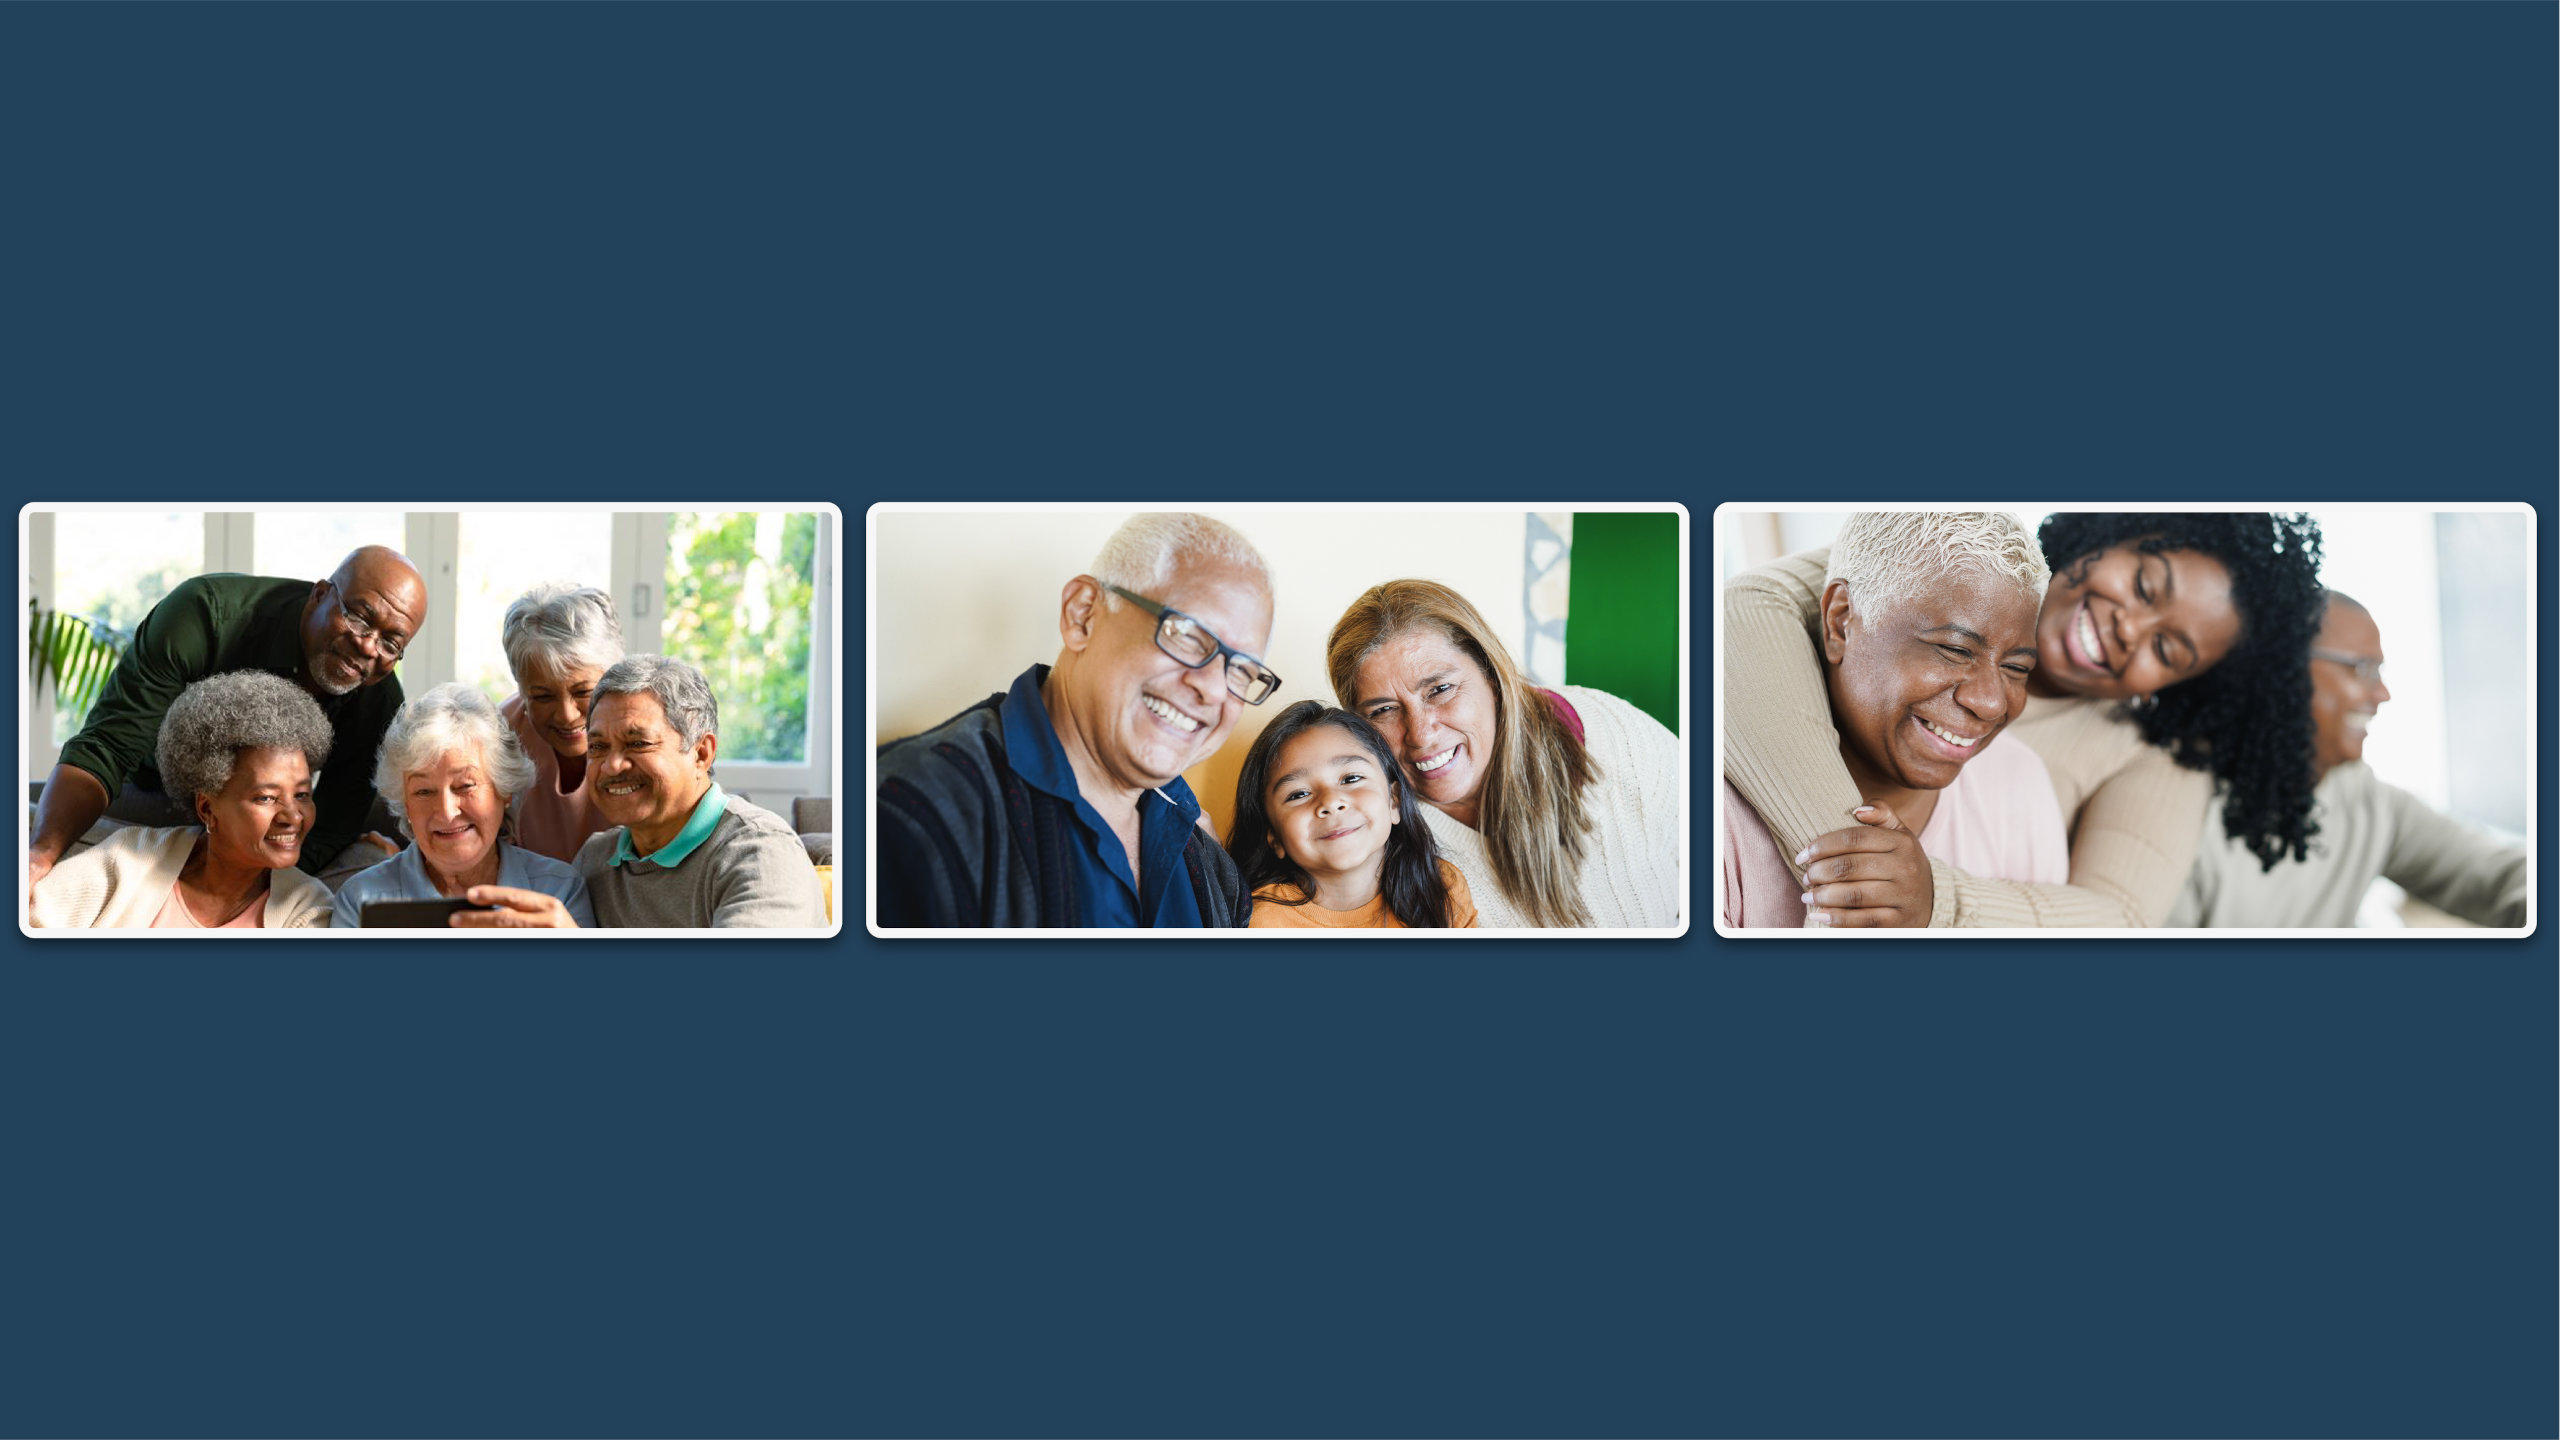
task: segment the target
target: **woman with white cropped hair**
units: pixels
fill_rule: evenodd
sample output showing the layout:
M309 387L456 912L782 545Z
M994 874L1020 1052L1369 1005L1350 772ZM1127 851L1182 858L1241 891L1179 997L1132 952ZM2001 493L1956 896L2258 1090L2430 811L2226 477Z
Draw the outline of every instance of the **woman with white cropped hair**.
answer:
M1822 594L1819 641L1837 750L1866 803L1855 814L1874 836L1912 835L1928 857L1977 875L2018 882L2060 884L2069 876L2068 842L2048 770L2030 748L1997 738L2026 707L2028 679L2037 666L2036 623L2050 574L2035 538L2012 516L1994 512L1864 512L1851 517L1831 547ZM1808 911L1799 885L1766 824L1728 777L1723 786L1721 916L1729 927L1788 928L1832 922L1830 909Z
M600 588L567 582L550 582L533 587L509 605L502 623L502 645L518 691L501 706L501 713L533 765L533 776L515 805L515 837L526 849L562 862L573 861L585 839L612 827L594 807L587 784L588 760L587 719L599 676L624 656L624 644L610 595Z
M400 829L413 843L394 857L349 879L334 901L332 925L357 927L366 903L460 897L473 885L502 885L551 895L584 924L594 923L586 886L574 867L504 840L500 833L509 802L535 780L537 770L494 704L474 686L452 683L436 687L404 704L379 745L375 788L401 817Z

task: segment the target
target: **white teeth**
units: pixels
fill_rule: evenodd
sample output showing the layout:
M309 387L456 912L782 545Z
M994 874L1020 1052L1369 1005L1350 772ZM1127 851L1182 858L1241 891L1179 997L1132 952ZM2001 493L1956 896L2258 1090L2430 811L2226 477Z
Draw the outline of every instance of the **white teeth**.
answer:
M1443 767L1453 758L1457 747L1454 746L1438 755L1414 762L1417 772L1429 773Z
M2105 653L2101 646L2090 614L2085 605L2077 614L2078 637L2087 655L2103 667Z
M641 787L637 782L617 785L609 784L603 787L604 793L615 795L627 795L635 792Z
M1182 714L1166 703L1153 697L1141 695L1142 702L1154 713L1171 722L1179 729L1187 733L1196 731L1200 726L1200 722Z
M1961 748L1970 748L1979 743L1983 737L1976 737L1969 739L1959 737L1921 717L1920 722L1935 735Z

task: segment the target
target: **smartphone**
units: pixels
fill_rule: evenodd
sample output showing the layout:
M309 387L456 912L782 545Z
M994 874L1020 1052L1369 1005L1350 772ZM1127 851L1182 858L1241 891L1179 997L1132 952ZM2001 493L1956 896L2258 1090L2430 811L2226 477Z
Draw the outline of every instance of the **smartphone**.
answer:
M412 900L369 902L361 906L360 927L365 928L448 928L448 917L461 910L483 910L497 908L492 906L476 906L461 898L440 898L431 900Z

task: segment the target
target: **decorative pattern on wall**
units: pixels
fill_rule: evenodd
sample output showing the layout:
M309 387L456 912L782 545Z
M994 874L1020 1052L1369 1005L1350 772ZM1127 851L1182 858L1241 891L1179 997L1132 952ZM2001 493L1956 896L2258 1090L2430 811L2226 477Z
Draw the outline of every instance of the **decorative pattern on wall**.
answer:
M1525 654L1518 658L1536 684L1551 687L1564 683L1573 519L1572 512L1532 512L1527 515L1523 586Z

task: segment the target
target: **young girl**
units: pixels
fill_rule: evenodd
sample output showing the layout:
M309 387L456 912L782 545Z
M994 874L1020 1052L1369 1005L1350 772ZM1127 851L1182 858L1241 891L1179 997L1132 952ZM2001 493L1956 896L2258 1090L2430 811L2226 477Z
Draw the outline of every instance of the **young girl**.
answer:
M1288 708L1256 739L1240 774L1234 824L1226 844L1254 898L1252 928L1471 928L1478 922L1465 882L1455 867L1437 857L1414 798L1399 782L1399 767L1385 740L1368 722L1347 711L1304 700Z

